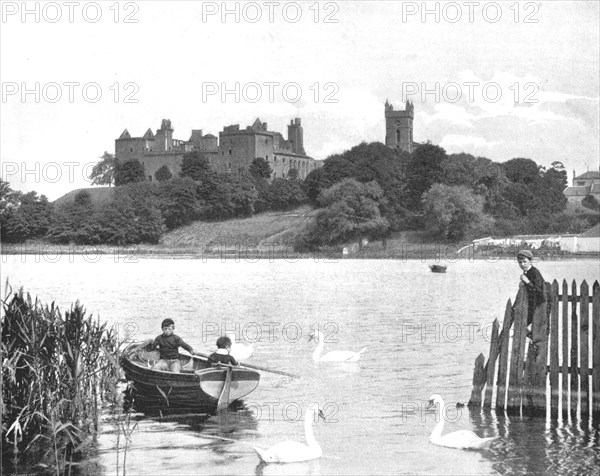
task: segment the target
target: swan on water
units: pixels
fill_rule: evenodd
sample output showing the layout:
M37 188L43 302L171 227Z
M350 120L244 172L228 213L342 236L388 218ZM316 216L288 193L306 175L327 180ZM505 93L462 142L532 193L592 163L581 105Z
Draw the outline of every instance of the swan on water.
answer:
M312 359L316 362L355 362L359 360L361 355L367 348L366 346L358 352L348 351L331 351L322 356L320 355L324 347L324 340L319 330L316 330L309 335L308 340L315 340L318 344L312 355Z
M294 441L287 441L281 442L267 449L263 449L251 446L257 454L260 460L266 463L287 463L305 461L316 459L322 456L322 450L314 436L312 426L316 416L325 420L325 416L317 403L309 405L304 420L304 425L306 444Z
M253 348L254 344L247 345L236 342L235 337L235 333L225 334L231 339L232 343L230 354L238 361L242 361L247 359L251 356L253 352Z
M461 430L443 435L442 434L444 423L442 412L444 405L442 397L438 393L430 396L428 408L436 405L436 417L437 423L429 438L432 443L440 446L464 449L477 449L486 447L492 441L499 437L482 438L471 431L465 430Z

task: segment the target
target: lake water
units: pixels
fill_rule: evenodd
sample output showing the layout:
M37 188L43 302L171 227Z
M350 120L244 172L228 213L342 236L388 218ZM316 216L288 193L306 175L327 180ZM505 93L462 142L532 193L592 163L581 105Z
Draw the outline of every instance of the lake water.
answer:
M543 419L507 418L494 412L469 416L468 409L456 409L456 402L469 402L474 360L481 351L487 359L492 320L502 320L507 299L515 297L520 271L515 261L458 261L450 264L447 274L433 274L422 261L362 260L326 261L256 261L129 258L111 256L91 257L64 255L50 259L37 256L2 256L2 280L15 288L22 286L45 303L56 302L64 309L79 299L89 312L118 327L122 336L142 340L159 335L162 318L174 318L177 334L199 351L212 352L217 336L226 331L236 331L239 340L255 341L252 363L301 375L299 380L263 372L260 385L245 401L246 411L231 413L224 418L195 416L152 418L138 414L127 456L127 474L185 475L308 474L597 474L600 463L599 426L586 421L552 422ZM323 450L323 458L308 462L283 465L261 465L250 444L267 447L284 440L304 440L302 417L309 404L319 401L329 421L314 424L314 433ZM470 428L481 436L501 436L488 450L462 451L434 446L427 440L435 424L435 414L426 408L430 394L440 393L448 405L444 432ZM537 264L546 280L593 281L600 278L596 259L572 261L542 261ZM316 363L310 357L316 345L307 336L317 326L326 337L325 351L368 349L356 364ZM107 415L98 439L97 464L104 474L116 473L116 431Z

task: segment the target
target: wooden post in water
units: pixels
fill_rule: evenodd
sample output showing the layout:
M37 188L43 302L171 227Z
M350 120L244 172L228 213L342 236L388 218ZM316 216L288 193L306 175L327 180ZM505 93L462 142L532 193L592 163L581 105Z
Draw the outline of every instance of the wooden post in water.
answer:
M587 282L584 280L581 285L580 290L580 334L581 338L580 345L580 379L581 415L585 416L589 415L589 292Z
M510 329L513 319L513 308L510 298L506 305L503 323L503 327L499 339L500 350L498 368L497 386L496 407L501 410L505 410L506 406L507 373L510 337Z
M527 370L524 383L526 388L524 402L524 409L529 414L545 416L546 410L546 387L547 365L548 321L548 304L545 300L542 304L538 305L534 310L532 326L532 339L530 343L527 358Z
M487 365L487 377L484 404L484 408L490 408L493 394L493 388L496 364L496 360L499 352L498 333L499 325L497 319L495 319L492 326L492 332L489 357Z
M577 407L579 399L578 358L578 330L577 307L577 289L575 280L572 281L572 293L571 297L572 301L571 328L571 353L570 368L571 383L570 387L571 391L570 408L570 413L575 416L577 413Z
M568 294L569 296L568 286L566 280L563 280L562 287L562 367L562 411L563 419L566 419L568 414L570 405L569 398L569 346L568 342L569 328L569 321Z
M481 352L475 361L475 368L472 382L473 386L471 396L468 405L469 408L477 406L481 406L481 395L483 387L486 381L486 373L484 368L485 358Z
M520 285L513 310L514 312L514 331L508 390L508 399L507 412L510 414L520 413L522 390L524 357L528 308L528 302L525 287Z
M593 355L592 360L593 364L592 377L592 411L595 416L600 416L600 284L596 280L593 286L592 305L592 347Z
M550 374L551 408L551 418L555 419L558 418L559 408L559 396L560 392L559 385L559 320L558 297L559 291L558 282L554 279L551 289L551 312L550 335Z

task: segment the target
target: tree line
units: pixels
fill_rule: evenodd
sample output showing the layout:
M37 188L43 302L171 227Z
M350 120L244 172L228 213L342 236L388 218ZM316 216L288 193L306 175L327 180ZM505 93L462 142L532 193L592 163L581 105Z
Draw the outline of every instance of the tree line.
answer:
M101 172L90 178L97 184L116 184L107 203L95 203L89 190L81 190L75 196L73 201L55 206L44 196L38 197L35 192L23 193L12 190L7 182L1 181L0 211L1 240L9 242L22 242L28 239L43 238L55 243L96 244L109 244L122 245L138 243L156 244L164 232L189 224L195 220L220 221L233 218L246 217L269 210L284 210L296 207L308 201L301 181L277 179L269 183L270 167L264 159L256 159L248 172L237 174L218 174L211 169L208 160L196 151L184 156L179 177L172 177L167 167L157 170L157 182L146 182L143 165L137 159L119 163L108 153L104 154L100 163L112 162L112 166L102 165L94 169Z
M207 158L195 151L184 155L179 176L175 178L165 165L155 173L155 181L146 181L143 165L137 159L118 163L112 154L105 153L90 176L94 184L116 185L109 202L95 204L88 190L79 191L72 202L55 206L33 192L25 194L11 190L6 182L0 182L0 223L3 241L22 241L33 238L44 238L56 243L107 244L157 243L163 233L198 220L222 220L249 216L270 210L287 210L308 202L318 209L316 216L295 238L295 248L302 250L367 239L384 239L391 233L404 230L427 230L433 238L449 241L469 240L485 234L501 236L530 233L579 233L598 222L598 204L592 196L583 201L589 212L577 215L565 212L566 200L562 192L567 185L567 174L559 167L543 168L528 158L514 158L502 164L468 154L447 154L443 148L430 143L420 145L411 153L393 150L378 142L360 144L345 152L327 157L322 167L311 172L303 181L299 180L297 171L289 170L288 179L269 180L272 171L265 159L255 158L248 170L235 174L219 174L212 170Z

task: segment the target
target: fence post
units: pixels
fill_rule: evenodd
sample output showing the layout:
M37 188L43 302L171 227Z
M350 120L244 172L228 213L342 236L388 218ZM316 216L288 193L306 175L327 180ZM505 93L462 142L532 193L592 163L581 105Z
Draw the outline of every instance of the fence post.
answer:
M569 294L567 282L563 278L562 289L562 411L563 419L566 419L568 414L570 405L569 398L569 348L568 344L569 324L569 317L568 296Z
M587 282L585 280L581 283L580 290L580 335L581 339L580 344L580 383L581 387L580 391L581 399L581 415L585 416L589 415L589 291Z
M499 349L498 342L498 331L499 325L497 319L495 319L492 326L492 333L489 357L487 365L487 377L484 401L484 407L489 408L491 405L492 398L496 364L496 360L498 356Z
M499 357L497 384L496 408L503 410L505 410L506 406L507 373L510 336L510 329L513 319L513 308L510 298L506 305L502 331L499 337L500 352Z
M483 387L486 381L486 373L484 367L485 358L481 352L475 361L475 366L472 383L473 383L473 389L472 387L471 397L468 404L469 408L481 406L481 395Z
M524 285L520 285L513 310L514 312L514 328L513 343L508 388L508 399L507 412L510 414L520 413L522 389L524 356L528 310L528 301Z
M578 296L575 279L572 282L572 293L571 297L572 301L571 328L571 350L570 354L571 358L570 363L570 370L571 382L570 386L571 392L570 407L570 411L573 416L576 416L577 412L577 407L579 399L578 364L578 330L577 307Z
M593 363L592 378L592 410L595 416L600 416L600 285L598 281L595 281L593 286L592 307L592 323L593 330L592 341L593 355L592 359Z
M557 419L559 410L558 406L559 402L559 395L560 391L559 386L559 320L558 297L559 291L558 282L554 279L551 289L551 305L550 344L550 377L551 399L551 418Z

